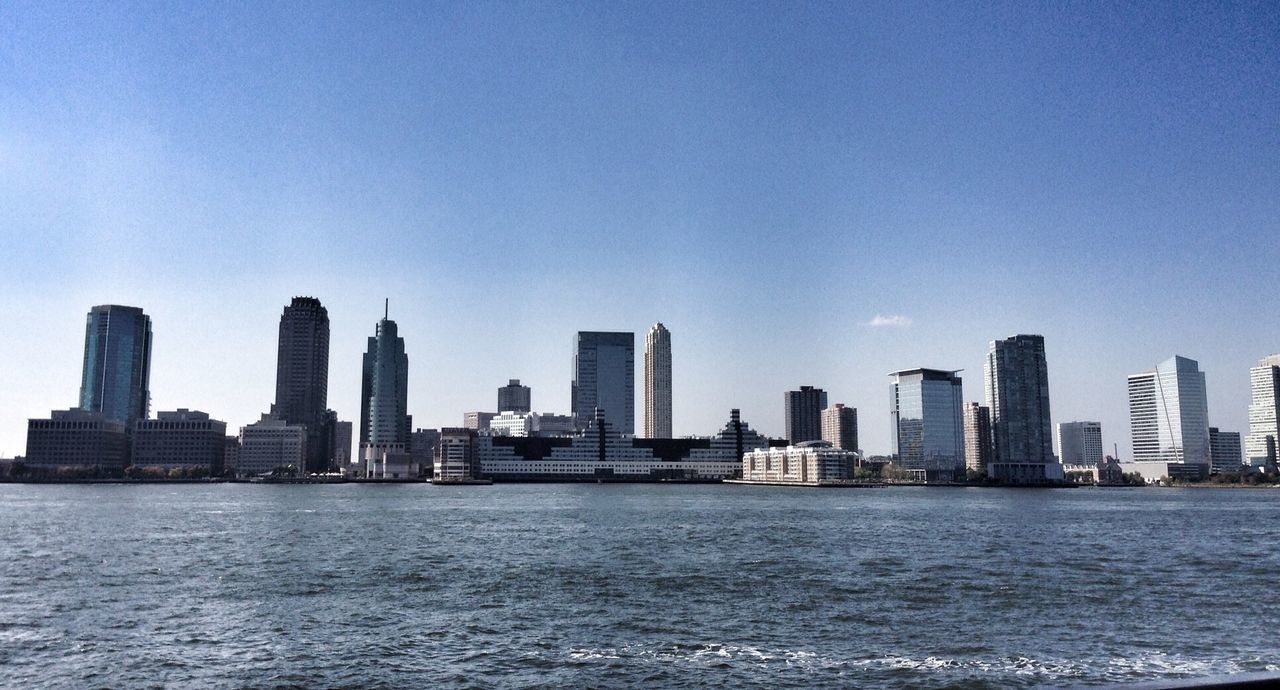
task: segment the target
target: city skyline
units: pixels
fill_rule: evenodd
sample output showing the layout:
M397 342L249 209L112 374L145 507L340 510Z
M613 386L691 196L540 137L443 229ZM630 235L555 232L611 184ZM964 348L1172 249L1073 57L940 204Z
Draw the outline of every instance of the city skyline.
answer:
M1014 333L1042 333L1053 372L1052 421L1099 420L1105 447L1131 458L1125 377L1177 351L1197 360L1208 377L1209 423L1225 431L1248 432L1249 368L1280 349L1280 325L1265 309L1280 258L1280 140L1273 122L1280 109L1280 10L1272 6L813 6L783 7L442 7L228 8L218 22L189 7L15 7L0 16L7 70L0 71L0 287L17 325L0 339L0 456L21 455L26 421L75 402L85 308L107 303L141 306L154 321L151 410L202 409L236 428L255 421L272 398L279 306L298 293L322 299L331 318L329 405L344 419L358 419L361 356L371 314L390 294L414 365L407 398L418 427L453 426L460 411L490 409L495 385L515 376L537 390L540 411L569 413L564 341L579 329L641 332L659 319L679 337L673 435L706 434L735 406L765 434L784 435L777 394L808 381L860 411L860 443L873 454L890 446L882 374L917 365L966 371L965 401L983 400L978 376L988 340ZM830 293L833 275L857 277Z

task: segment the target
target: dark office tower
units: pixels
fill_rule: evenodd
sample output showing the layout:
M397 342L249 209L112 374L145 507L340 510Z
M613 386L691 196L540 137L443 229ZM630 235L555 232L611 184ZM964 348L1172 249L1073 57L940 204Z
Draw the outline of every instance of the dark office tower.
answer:
M116 305L101 305L91 308L87 318L79 408L88 411L101 413L109 419L123 421L130 430L136 420L147 418L149 407L149 378L152 338L150 319L140 308Z
M582 431L593 422L596 408L602 409L611 428L622 434L634 434L634 332L577 332L574 360L574 374L571 391L571 405L576 427Z
M275 403L273 409L276 416L288 423L305 425L307 429L307 470L311 472L326 471L334 443L327 413L327 379L329 356L329 321L326 310L317 299L309 297L294 297L290 305L285 307L280 320Z
M805 441L822 440L822 411L827 408L827 394L824 390L808 386L801 386L799 391L789 391L784 394L785 406L785 427L787 439L794 445Z
M498 388L498 405L497 409L499 413L508 411L520 413L526 413L531 412L531 387L521 385L519 379L510 379L508 385Z
M988 473L993 477L1016 481L1053 479L1053 474L1046 475L1046 466L1057 465L1053 452L1049 392L1044 337L1039 335L1015 335L1002 340L991 341L984 370L987 406L990 410L994 471Z
M406 444L410 443L411 419L407 412L407 376L408 362L403 339L397 335L397 325L384 314L384 318L377 324L375 336L368 339L368 349L363 358L362 399L360 443L365 444Z

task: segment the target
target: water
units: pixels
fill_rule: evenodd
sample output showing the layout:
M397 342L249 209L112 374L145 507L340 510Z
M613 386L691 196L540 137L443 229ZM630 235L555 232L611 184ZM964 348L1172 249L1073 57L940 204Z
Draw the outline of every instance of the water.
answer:
M1187 489L1024 490L912 488L833 490L717 485L286 486L220 484L212 485L0 485L0 687L256 687L765 686L774 687L1079 685L1280 669L1280 600L1273 594L1280 567L1280 491Z

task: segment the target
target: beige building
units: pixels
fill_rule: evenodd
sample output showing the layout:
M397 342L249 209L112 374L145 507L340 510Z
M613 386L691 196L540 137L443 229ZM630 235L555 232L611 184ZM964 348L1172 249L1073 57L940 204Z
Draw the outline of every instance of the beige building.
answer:
M817 486L822 483L852 480L857 455L852 451L835 447L827 441L809 441L782 448L764 448L744 453L742 463L742 477L744 482Z

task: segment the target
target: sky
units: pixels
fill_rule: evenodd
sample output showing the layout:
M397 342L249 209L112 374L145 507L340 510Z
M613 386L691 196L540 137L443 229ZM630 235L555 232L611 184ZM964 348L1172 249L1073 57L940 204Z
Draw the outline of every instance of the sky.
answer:
M273 400L278 317L294 295L319 297L332 319L328 403L344 420L358 418L361 355L388 298L409 356L409 409L416 427L460 425L463 411L495 408L497 388L513 377L531 386L536 411L568 412L573 336L577 330L634 330L637 340L658 320L672 331L675 434L713 434L736 407L755 429L783 435L783 391L814 384L858 411L861 445L868 454L889 452L888 372L918 367L963 369L965 400L980 400L987 342L1021 332L1045 335L1053 421L1100 420L1106 447L1130 457L1126 378L1176 353L1198 360L1206 373L1211 424L1247 433L1248 368L1280 345L1280 5L1273 3L665 3L71 3L15 1L0 4L0 422L0 457L24 453L26 420L77 404L87 309L108 302L142 307L153 319L152 410L203 409L233 428L255 421Z

